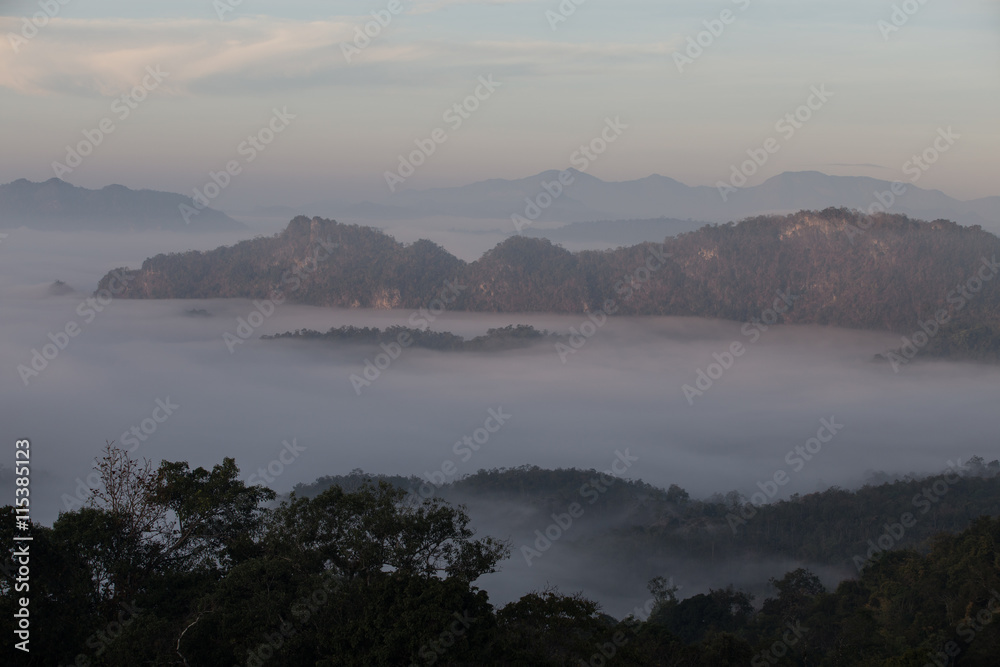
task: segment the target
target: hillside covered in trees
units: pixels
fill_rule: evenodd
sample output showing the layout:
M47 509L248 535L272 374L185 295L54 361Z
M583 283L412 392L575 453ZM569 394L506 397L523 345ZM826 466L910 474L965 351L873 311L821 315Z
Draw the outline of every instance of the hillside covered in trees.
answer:
M417 309L428 305L445 292L449 311L581 313L607 310L609 314L706 316L746 322L770 307L779 292L794 298L794 306L780 317L783 322L911 332L944 309L950 321L965 327L1000 323L1000 291L994 282L1000 239L976 227L962 227L947 221L921 222L897 215L865 215L842 209L753 218L667 238L663 244L645 244L613 250L572 253L544 239L512 237L469 264L428 240L405 245L375 229L298 216L282 233L208 251L159 255L145 261L140 269L126 272L125 298L266 298L278 294L292 302L325 306ZM114 275L109 272L99 286L107 288Z
M506 327L489 329L486 334L467 339L449 332L439 332L423 329L395 326L381 330L377 328L346 326L332 328L324 333L307 329L260 337L265 340L320 341L330 343L357 344L389 344L402 342L404 346L441 351L462 351L489 352L521 349L542 342L553 342L564 341L565 337L536 329L528 325L511 325Z
M616 479L602 490L598 501L587 507L587 518L579 530L561 540L561 545L609 563L627 553L635 561L694 559L707 567L727 560L785 558L853 575L866 567L870 541L875 542L907 512L915 519L899 538L893 538L893 547L921 548L940 532L960 532L979 516L1000 516L1000 461L987 462L975 456L943 474L927 478L911 476L881 483L869 483L854 492L838 488L767 503L732 492L703 500L693 499L680 485L664 490L636 480ZM454 504L464 504L474 513L508 505L519 508L517 514L527 516L526 533L537 527L535 518L565 511L595 479L596 471L574 470L544 470L530 465L518 468L481 471L437 488L418 477L369 476L358 470L350 475L324 477L309 485L296 485L295 493L309 498L333 486L359 490L366 483L386 483L415 497L433 495Z
M921 551L889 549L859 574L829 591L809 570L797 569L771 581L771 593L762 599L728 585L682 599L674 582L656 576L649 583L649 594L626 619L611 618L586 597L541 589L498 608L475 583L480 576L503 567L512 545L472 533L466 511L437 498L417 499L389 483L338 486L273 505L274 491L242 482L234 459L228 459L208 470L166 460L157 467L130 458L126 452L110 445L95 468L101 479L86 507L62 513L52 527L32 526L30 607L33 630L46 641L32 644L29 665L137 665L575 665L727 666L732 665L993 665L1000 646L1000 624L993 622L1000 608L1000 519L968 517L960 533L938 535ZM11 637L16 625L18 575L13 566L15 509L0 507L7 565L0 576L0 605ZM529 475L485 473L464 482L496 494L548 492L546 475L534 470ZM681 505L691 501L672 487L661 501ZM819 502L809 507L816 516L840 510ZM805 512L800 518L803 529L812 522ZM657 495L639 485L631 490ZM974 493L997 496L983 487Z

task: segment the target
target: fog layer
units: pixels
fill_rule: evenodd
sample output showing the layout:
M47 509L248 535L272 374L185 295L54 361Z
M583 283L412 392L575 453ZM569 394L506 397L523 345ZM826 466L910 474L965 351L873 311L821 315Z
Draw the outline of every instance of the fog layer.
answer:
M430 327L471 337L501 325L523 323L565 334L594 331L576 351L560 355L553 345L489 355L405 349L386 366L378 348L258 340L258 336L302 328L408 325L411 311L334 310L285 304L277 307L244 343L228 346L223 338L258 309L250 300L113 301L99 308L87 300L101 275L113 266L135 265L158 251L195 247L189 237L38 234L20 230L0 242L0 422L10 450L18 437L32 440L32 518L47 524L86 495L86 478L105 441L126 442L134 456L183 461L207 467L234 456L243 473L282 491L324 475L360 468L374 472L458 477L483 468L524 465L608 470L622 452L636 459L622 475L665 487L675 482L697 497L738 489L749 496L781 470L790 478L775 498L860 482L869 470L939 472L957 457L995 457L1000 417L995 405L1000 368L931 361L893 368L871 361L874 353L899 344L894 335L813 327L770 327L755 340L741 331L741 323L676 318L614 319L591 327L586 316L494 315L445 312ZM512 598L548 581L573 591L580 578L568 560L551 554L545 558L560 567L543 566L495 581L496 592ZM493 410L510 416L475 450L455 446L484 426ZM825 419L843 426L815 454L790 454L816 436ZM685 395L684 386L698 388L699 371L718 376L701 395ZM63 279L75 292L54 295L49 285ZM193 239L203 249L231 239ZM667 577L681 564L653 564ZM736 341L745 352L730 361L726 355ZM62 338L70 322L80 327L76 336ZM615 591L587 590L594 597L615 597ZM482 524L503 531L495 515ZM385 367L376 374L365 362Z

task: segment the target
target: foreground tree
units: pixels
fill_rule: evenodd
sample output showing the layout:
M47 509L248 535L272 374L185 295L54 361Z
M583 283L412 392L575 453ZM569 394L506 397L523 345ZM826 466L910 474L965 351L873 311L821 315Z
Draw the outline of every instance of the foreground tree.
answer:
M244 485L231 458L208 470L166 461L156 468L110 446L98 467L102 483L86 508L62 514L52 528L34 526L31 556L32 664L49 665L411 665L655 665L665 667L747 664L800 665L923 665L949 659L958 666L993 665L1000 646L1000 522L985 516L959 534L937 538L926 553L895 551L884 554L860 574L828 593L813 574L801 568L771 581L776 593L756 610L749 595L731 587L679 600L672 582L658 577L649 583L654 603L650 619L614 621L592 601L546 589L496 610L474 582L484 574L495 572L510 550L506 543L473 535L465 509L433 500L420 502L387 484L361 486L348 493L337 485L311 499L294 496L274 509L263 505L275 496L270 490ZM18 583L15 569L0 567L0 625L12 637ZM13 507L0 508L0 536L11 546L15 527ZM8 645L8 664L23 664L25 656Z

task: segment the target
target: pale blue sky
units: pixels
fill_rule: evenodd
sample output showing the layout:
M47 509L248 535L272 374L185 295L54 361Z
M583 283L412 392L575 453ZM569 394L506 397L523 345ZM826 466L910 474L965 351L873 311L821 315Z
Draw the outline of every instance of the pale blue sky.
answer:
M261 204L295 204L333 197L379 198L388 194L383 175L437 127L448 128L441 113L476 89L478 77L491 75L503 84L403 185L408 188L456 185L490 177L517 178L568 165L571 152L598 135L606 117L620 117L630 128L589 170L610 181L661 173L689 184L713 185L775 132L774 122L806 101L811 86L825 84L834 95L749 182L753 184L783 171L815 169L831 173L903 180L902 164L932 144L937 128L950 126L963 137L918 183L963 198L997 195L996 157L1000 152L1000 1L930 0L886 41L875 24L890 17L897 0L775 0L705 1L587 0L553 32L544 12L558 9L560 0L412 0L350 65L339 45L390 1L339 2L245 0L220 22L211 0L179 0L168 3L72 0L16 54L6 34L21 31L20 17L40 10L36 2L0 2L0 120L4 128L0 183L23 177L41 181L53 175L52 163L107 116L117 127L65 180L92 188L112 183L189 193L231 160L244 160L236 147L268 122L275 106L298 116L229 186L214 204L225 209ZM679 73L671 54L727 8L737 17L695 62ZM113 100L142 80L144 68L157 65L171 74L123 121L111 111Z

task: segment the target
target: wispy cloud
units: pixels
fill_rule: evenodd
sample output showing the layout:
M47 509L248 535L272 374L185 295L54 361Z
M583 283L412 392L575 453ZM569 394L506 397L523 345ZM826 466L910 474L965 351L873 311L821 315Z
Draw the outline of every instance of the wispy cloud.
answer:
M394 72L383 71L384 81L398 81L400 73L420 69L424 81L434 76L435 69L454 72L456 57L466 67L501 67L527 75L558 72L594 73L632 60L654 62L667 56L676 45L664 42L648 44L610 43L572 43L537 41L473 41L457 44L419 39L417 32L398 31L390 38L374 41L354 66L345 62L339 45L352 39L357 24L350 20L308 21L280 20L262 17L243 17L224 23L208 20L64 20L55 22L19 54L0 49L0 86L25 95L66 94L113 96L131 90L148 65L158 65L170 72L170 81L162 93L178 95L216 91L267 92L268 88L350 82L358 78L347 69L393 65ZM14 28L10 19L1 19L0 34ZM367 70L368 83L379 83L379 72Z

